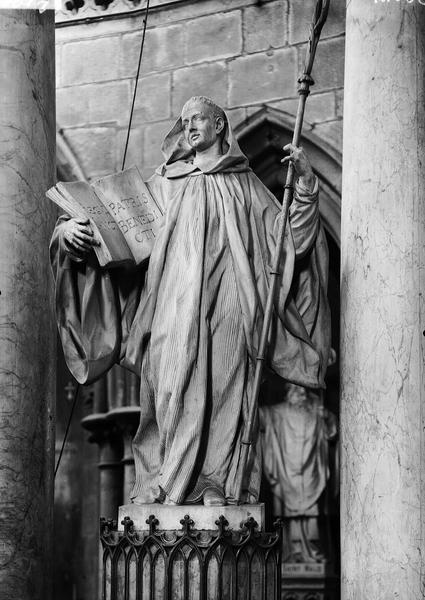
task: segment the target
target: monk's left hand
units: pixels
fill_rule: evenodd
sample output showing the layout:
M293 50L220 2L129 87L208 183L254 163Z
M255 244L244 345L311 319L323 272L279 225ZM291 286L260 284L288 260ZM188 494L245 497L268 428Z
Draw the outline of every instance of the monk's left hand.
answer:
M315 178L310 162L303 148L295 146L291 142L282 148L290 154L281 160L281 164L292 162L301 184L308 189L312 190L314 188Z

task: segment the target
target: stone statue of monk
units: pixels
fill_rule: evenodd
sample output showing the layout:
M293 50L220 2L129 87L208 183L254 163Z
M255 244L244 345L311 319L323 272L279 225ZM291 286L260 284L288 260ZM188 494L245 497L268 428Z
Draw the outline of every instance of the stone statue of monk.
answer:
M193 97L184 105L181 116L165 139L162 149L166 160L146 184L166 214L147 267L128 269L100 269L91 248L96 242L88 221L62 217L56 227L51 244L52 265L56 280L56 303L59 329L68 366L80 383L97 379L117 361L141 376L140 399L140 425L133 442L136 476L132 499L138 503L163 502L173 504L200 502L210 506L235 502L235 484L243 427L252 388L254 363L263 320L280 209L279 203L252 172L237 143L224 111L206 97ZM317 182L303 149L287 145L299 179L284 243L281 283L277 294L268 355L268 367L287 380L314 388L322 388L329 346L329 314L326 298L327 276L327 247L319 221ZM252 450L244 483L244 502L256 502L259 493L261 456L258 443Z

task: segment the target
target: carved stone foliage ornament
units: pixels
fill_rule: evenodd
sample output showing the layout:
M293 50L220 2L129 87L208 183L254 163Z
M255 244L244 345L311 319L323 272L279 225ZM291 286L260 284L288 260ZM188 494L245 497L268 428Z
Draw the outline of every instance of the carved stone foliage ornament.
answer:
M146 6L146 0L62 0L62 10L56 11L56 22L65 24L70 21L103 17L107 18L115 15L139 10L143 10ZM150 8L159 8L180 2L182 0L152 0L150 4Z

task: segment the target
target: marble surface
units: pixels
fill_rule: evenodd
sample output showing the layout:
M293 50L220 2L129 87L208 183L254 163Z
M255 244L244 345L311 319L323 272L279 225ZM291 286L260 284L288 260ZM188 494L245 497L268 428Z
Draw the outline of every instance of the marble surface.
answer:
M357 1L347 3L342 223L341 307L342 429L342 599L415 600L425 597L421 575L424 551L423 526L424 392L423 370L424 360L424 263L425 203L424 134L425 8L418 3Z
M53 10L40 14L34 10L0 10L0 164L0 471L0 599L5 600L48 600L50 596L49 556L52 532L54 431L53 403L55 384L55 331L51 311L52 284L50 279L48 248L55 212L44 198L45 191L55 180L54 19Z
M152 514L159 520L158 529L168 530L181 529L180 521L185 515L189 515L194 522L194 527L199 530L217 530L215 521L222 515L227 519L230 529L240 530L241 522L253 517L258 524L258 531L264 530L264 504L246 504L238 506L206 507L202 505L185 505L173 506L156 503L143 505L133 504L119 506L118 525L119 530L123 530L123 517L130 517L136 530L141 531L150 530L146 521Z

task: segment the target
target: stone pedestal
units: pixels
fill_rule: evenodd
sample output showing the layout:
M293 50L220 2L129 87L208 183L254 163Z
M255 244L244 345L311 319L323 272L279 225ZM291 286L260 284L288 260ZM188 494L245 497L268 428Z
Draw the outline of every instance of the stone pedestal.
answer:
M48 600L50 596L50 556L52 535L53 489L55 360L55 329L51 305L52 285L48 255L48 246L55 219L56 209L45 198L45 192L55 181L55 134L54 11L47 11L42 14L35 10L0 10L0 282L0 599L5 600Z
M282 596L283 600L340 600L340 583L339 576L336 575L332 566L322 562L323 563L282 563Z
M187 514L191 517L197 530L217 530L216 522L221 515L227 520L229 529L240 530L241 523L253 518L258 525L258 531L264 531L264 504L249 504L237 506L207 507L199 504L172 506L155 503L142 505L134 504L129 504L119 507L118 522L118 530L123 530L123 518L129 517L137 531L149 531L148 519L153 514L158 520L158 529L165 530L174 530L182 528L180 522Z
M425 175L425 102L424 91L425 53L425 7L419 2L355 0L347 3L342 214L341 316L342 498L341 506L342 578L342 599L346 600L398 598L408 600L423 598L424 516L424 345L425 313L424 309Z
M200 505L170 506L152 504L148 505L127 505L120 508L121 530L115 531L111 523L101 519L102 563L102 598L139 598L143 600L177 600L221 598L231 600L237 599L279 600L281 596L280 560L282 539L280 527L269 533L259 530L258 524L263 528L263 505L217 507L205 507Z

